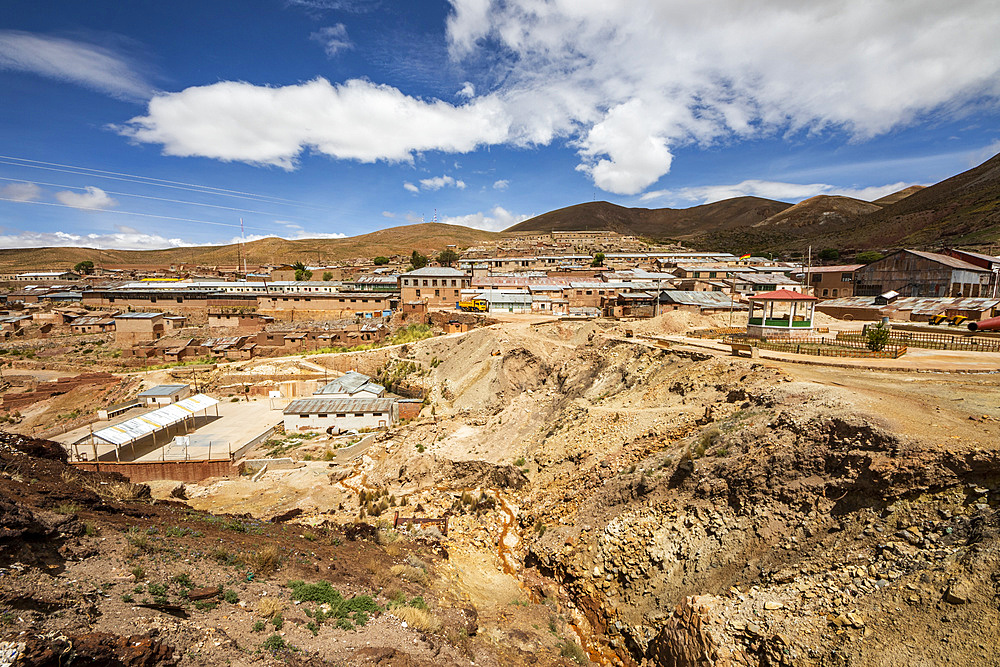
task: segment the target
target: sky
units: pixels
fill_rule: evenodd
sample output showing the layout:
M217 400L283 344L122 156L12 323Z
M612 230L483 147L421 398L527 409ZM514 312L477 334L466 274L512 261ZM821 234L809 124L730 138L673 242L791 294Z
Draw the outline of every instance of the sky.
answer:
M933 184L1000 153L1000 4L993 0L810 0L275 0L138 2L5 0L0 23L0 248L64 245L132 249L226 243L241 238L331 238L433 220L495 231L561 207L599 199L634 208L682 208L747 194L794 203L819 194L841 194L870 200L915 184Z

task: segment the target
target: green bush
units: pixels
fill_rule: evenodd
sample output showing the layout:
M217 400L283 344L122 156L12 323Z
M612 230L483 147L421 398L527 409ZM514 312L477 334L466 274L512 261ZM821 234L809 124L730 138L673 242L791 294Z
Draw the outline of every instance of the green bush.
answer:
M273 653L283 650L288 647L283 638L277 634L271 634L262 644L262 648Z
M868 326L865 331L866 346L871 350L876 352L881 351L885 348L889 341L891 327L880 322L873 326Z

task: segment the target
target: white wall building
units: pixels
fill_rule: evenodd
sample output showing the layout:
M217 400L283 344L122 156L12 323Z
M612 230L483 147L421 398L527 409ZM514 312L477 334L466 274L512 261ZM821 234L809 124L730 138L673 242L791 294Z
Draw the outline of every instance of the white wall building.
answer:
M398 407L395 399L385 398L324 398L315 397L294 400L283 410L286 434L303 430L330 430L334 433L350 430L373 429L389 427L398 420Z

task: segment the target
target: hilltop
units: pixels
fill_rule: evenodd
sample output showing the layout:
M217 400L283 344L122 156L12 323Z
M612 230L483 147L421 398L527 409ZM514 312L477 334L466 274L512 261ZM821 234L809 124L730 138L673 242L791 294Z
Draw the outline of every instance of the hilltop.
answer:
M788 208L791 204L755 197L738 197L685 209L655 209L622 207L605 201L582 203L540 215L508 228L504 233L517 232L586 231L605 230L659 240L687 238L696 233L750 226Z
M380 255L391 256L395 254L408 255L415 249L423 253L435 253L452 244L461 248L499 237L497 233L438 223L425 223L390 228L344 239L311 239L293 240L271 237L244 244L248 265L302 261L307 264L333 262L359 257L368 258ZM53 267L71 267L82 260L91 260L105 267L128 266L160 266L179 264L216 266L237 264L240 251L238 243L218 246L196 246L144 251L111 250L74 247L22 248L0 249L0 271L17 271Z

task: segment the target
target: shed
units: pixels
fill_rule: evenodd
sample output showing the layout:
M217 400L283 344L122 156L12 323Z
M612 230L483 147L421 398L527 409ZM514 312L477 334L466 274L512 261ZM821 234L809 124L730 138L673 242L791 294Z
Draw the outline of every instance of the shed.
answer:
M137 396L144 401L145 405L150 406L170 405L179 401L185 398L191 394L191 389L190 385L184 384L171 384L167 385L157 385L142 392Z
M333 398L314 396L315 397L293 400L284 410L284 426L287 433L299 430L330 430L335 433L351 430L374 429L387 427L398 421L398 407L394 398Z

